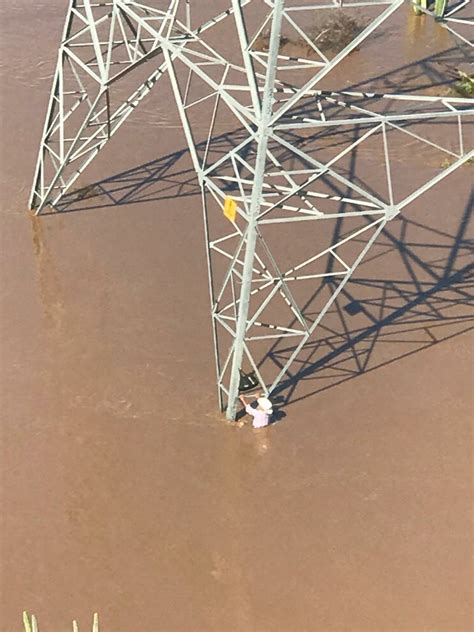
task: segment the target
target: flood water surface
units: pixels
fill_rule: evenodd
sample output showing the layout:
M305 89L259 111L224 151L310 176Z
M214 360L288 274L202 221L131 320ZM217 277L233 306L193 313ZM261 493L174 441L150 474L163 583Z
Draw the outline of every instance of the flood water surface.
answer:
M2 569L1 630L21 630L21 611L35 612L44 632L67 630L75 617L85 631L98 611L103 632L336 632L465 632L472 623L472 453L470 424L472 413L472 320L467 272L469 167L464 167L418 202L403 220L394 220L342 303L338 331L328 328L314 352L318 358L357 335L357 354L352 347L315 370L296 388L277 423L260 432L226 423L217 409L200 197L168 84L163 83L84 174L83 186L117 176L88 201L65 213L33 218L27 211L28 196L66 2L50 1L2 7L2 62L1 269ZM423 49L424 64L415 66L411 18L401 44L393 31L352 56L327 85L363 86L373 77L381 90L403 82L426 92L442 88L444 73L461 62L459 50L430 24L415 39ZM380 320L397 309L397 316L376 328L354 304L369 300ZM176 154L169 169L162 170L163 157ZM117 204L112 201L126 193L129 201Z

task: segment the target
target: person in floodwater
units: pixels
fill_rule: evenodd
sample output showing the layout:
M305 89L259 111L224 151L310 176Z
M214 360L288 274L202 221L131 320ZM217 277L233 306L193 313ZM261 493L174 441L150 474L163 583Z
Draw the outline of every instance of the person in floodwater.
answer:
M247 413L253 417L253 428L261 428L266 426L269 424L270 418L273 412L272 408L272 404L270 400L262 394L260 394L256 401L258 407L253 407L252 405L247 403L246 398L242 395L238 396L244 406Z

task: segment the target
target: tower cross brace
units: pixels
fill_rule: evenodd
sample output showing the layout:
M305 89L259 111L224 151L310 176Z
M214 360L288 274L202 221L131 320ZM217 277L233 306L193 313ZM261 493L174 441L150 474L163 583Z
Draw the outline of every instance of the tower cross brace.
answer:
M48 205L59 212L67 194L91 162L162 78L168 75L202 195L219 405L234 420L242 371L252 371L265 394L275 393L299 374L291 373L300 353L314 337L386 225L430 189L473 158L471 121L474 110L470 98L324 89L324 79L379 28L400 13L406 4L414 4L417 13L431 14L427 3L401 0L321 0L311 4L297 0L231 0L224 13L204 15L203 5L191 0L112 0L98 3L91 0L70 0L61 41L29 205L40 215ZM431 148L446 161L411 189L399 183L396 149L404 141ZM471 44L462 29L472 27L472 19L462 17L470 2L450 6L437 2L433 8L440 25L466 46ZM331 13L341 20L352 19L353 32L337 51L327 47L324 36L331 24ZM377 151L380 183L367 187L357 173L358 154ZM272 364L268 359L287 338L295 342L283 363ZM301 233L308 234L309 246L301 240L301 251L285 248L285 242L300 243ZM363 25L355 19L362 7L370 13ZM208 134L200 142L196 137L205 122ZM449 132L432 134L440 121ZM319 15L324 15L323 28L313 30ZM223 147L218 129L227 129Z

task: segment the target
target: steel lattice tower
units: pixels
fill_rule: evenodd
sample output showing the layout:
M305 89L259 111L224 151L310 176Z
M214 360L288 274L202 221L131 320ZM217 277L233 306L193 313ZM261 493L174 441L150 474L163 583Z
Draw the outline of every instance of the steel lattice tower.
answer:
M164 75L168 75L201 190L208 265L219 402L230 420L235 417L241 370L253 371L265 393L273 393L289 378L296 359L315 334L353 274L385 227L416 199L474 156L466 126L474 111L470 98L324 90L324 77L405 4L405 0L229 0L226 11L202 21L199 0L70 0L29 204L39 215L47 205L60 210L60 202L89 164ZM358 11L362 7L370 12L370 21L332 57L319 44L321 35L311 31L312 20L319 12ZM428 145L445 157L447 164L410 190L397 177L393 154L407 139ZM449 9L444 1L435 5L438 21L465 44L470 44L463 29L472 26L472 20L463 16L470 0ZM354 154L365 148L377 158L378 185L367 187L354 171ZM268 362L270 350L287 338L295 342L281 363ZM441 140L429 129L434 120L449 125ZM415 3L418 12L431 13L423 0ZM132 89L128 88L137 74L141 81ZM198 138L205 124L205 138ZM227 130L223 145L221 130Z

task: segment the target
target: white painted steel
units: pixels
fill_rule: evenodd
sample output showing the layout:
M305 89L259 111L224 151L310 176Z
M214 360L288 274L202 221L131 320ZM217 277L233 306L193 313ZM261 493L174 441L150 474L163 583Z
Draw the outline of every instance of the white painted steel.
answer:
M400 8L405 0L327 2L310 5L297 0L228 0L227 10L199 24L199 0L169 0L166 8L153 0L114 0L104 3L70 0L42 137L29 206L39 215L49 206L58 209L81 174L165 74L169 77L181 122L201 191L219 404L229 419L235 419L240 369L254 370L263 392L271 394L290 373L291 366L324 319L387 223L431 188L474 157L468 141L473 139L466 129L474 112L472 101L466 98L321 89L324 78ZM349 11L368 6L378 14L332 59L310 38L300 17L320 9L341 9ZM445 157L447 165L401 200L394 176L391 139L396 133L425 144ZM279 254L269 246L266 234L272 229L289 236L299 225L311 229L350 220L362 224L339 235L336 229L331 241L289 267L278 262ZM387 194L370 190L351 176L340 172L340 165L375 139L380 139ZM298 339L293 351L273 376L258 345L290 337ZM151 68L147 79L113 109L110 96L113 88L144 63ZM468 40L456 30L471 23L463 14L469 6L468 0L449 9L439 23L463 43ZM309 138L336 132L343 147L324 160L306 144ZM279 47L281 24L295 32L310 52L297 58L284 54ZM317 296L321 289L331 290L315 316L295 297L301 284L310 284ZM446 143L427 137L416 126L439 121L453 126L453 142ZM241 128L226 135L230 142L221 153L216 125L223 107ZM196 143L192 109L208 104L209 127L205 143ZM238 206L236 220L225 224L214 235L216 216L220 220L222 203L230 190ZM225 20L229 20L229 33L236 32L230 46L223 53L208 37ZM265 314L278 302L288 310L282 321L266 322ZM258 5L266 12L255 30L250 11ZM299 85L287 72L298 73L302 69L313 74ZM341 250L350 243L358 252L351 260ZM310 268L326 259L329 263L324 271ZM268 52L258 42L268 38ZM197 83L202 92L192 93Z

